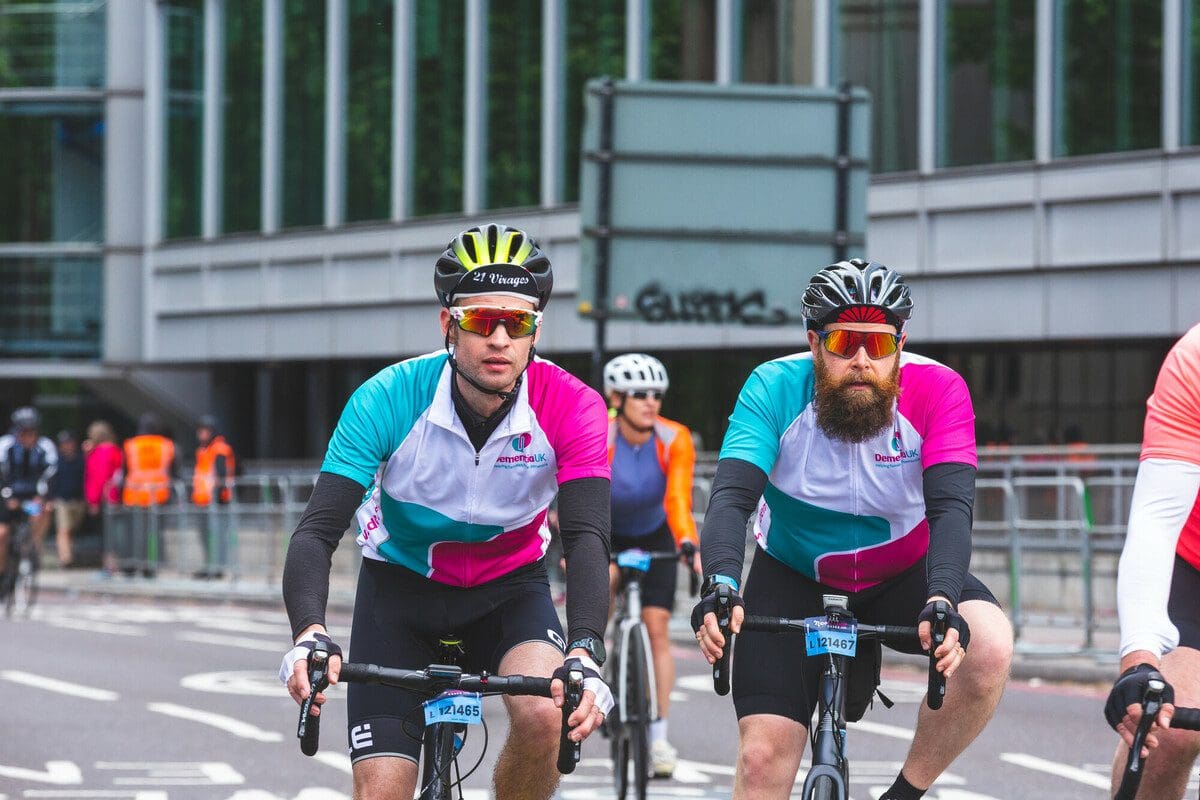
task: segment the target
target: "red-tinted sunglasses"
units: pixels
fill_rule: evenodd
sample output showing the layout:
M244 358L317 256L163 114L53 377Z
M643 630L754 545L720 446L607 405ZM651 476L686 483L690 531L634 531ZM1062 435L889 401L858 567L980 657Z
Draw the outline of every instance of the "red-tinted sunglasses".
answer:
M450 314L460 329L489 338L498 326L503 325L510 338L522 338L532 335L536 330L542 315L540 311L484 306L464 306L449 308Z
M852 358L861 347L865 348L868 356L872 359L880 359L893 354L897 351L901 335L884 332L863 332L839 329L840 330L816 331L826 351L842 358Z

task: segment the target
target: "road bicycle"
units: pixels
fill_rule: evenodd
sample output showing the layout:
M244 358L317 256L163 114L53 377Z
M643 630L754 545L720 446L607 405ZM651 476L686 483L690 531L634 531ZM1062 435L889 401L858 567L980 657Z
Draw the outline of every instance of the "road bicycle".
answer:
M617 799L624 800L632 784L636 800L645 800L650 772L649 747L649 726L658 717L656 685L648 635L642 616L641 580L654 561L685 561L691 577L690 593L697 594L699 578L691 568L695 547L686 542L680 551L650 552L638 549L622 550L611 559L619 568L620 578L617 610L614 616L611 654L606 664L606 682L614 695L615 703L603 729L610 740Z
M1144 773L1146 761L1141 752L1148 734L1157 715L1162 707L1165 684L1162 680L1152 679L1147 682L1147 687L1141 700L1142 716L1134 735L1133 742L1128 755L1121 782L1113 800L1134 800ZM1200 708L1177 707L1171 721L1171 729L1200 730Z
M448 663L433 664L422 670L399 669L364 663L344 662L339 673L339 682L375 683L425 693L431 698L423 702L422 771L418 800L452 800L455 789L462 800L462 784L482 762L484 753L464 775L458 766L458 755L467 740L468 725L483 725L485 752L487 744L487 727L483 717L481 697L498 695L551 697L551 678L516 675L501 676L465 673L456 662L462 653L462 641L456 637L442 637L439 642L439 658ZM326 643L318 642L309 657L309 680L312 691L301 707L297 733L303 754L311 756L318 751L320 717L311 714L313 697L328 686L327 664L329 653ZM581 754L581 744L569 740L567 720L582 700L584 672L580 669L568 672L562 716L562 728L557 765L562 775L573 772Z
M32 521L42 510L42 504L33 498L22 502L10 521L10 534L5 572L0 575L0 595L4 600L6 616L10 618L16 613L30 615L37 595L40 560L32 530Z
M846 756L846 710L849 661L857 655L859 644L876 642L894 647L910 647L919 641L917 627L869 625L858 621L849 610L848 596L825 593L822 597L825 615L799 619L746 615L740 631L804 634L807 656L824 658L824 667L818 683L817 723L810 726L812 765L805 779L801 795L804 800L847 800L849 784L849 762ZM729 693L731 654L737 643L729 628L732 609L729 586L717 586L717 620L727 644L713 668L714 688L721 696ZM944 639L949 623L947 608L937 607L931 631L933 645L930 650L927 703L934 711L942 706L945 693L945 678L936 668L936 659L932 654ZM873 690L887 708L893 705L875 686ZM871 655L878 658L877 644Z

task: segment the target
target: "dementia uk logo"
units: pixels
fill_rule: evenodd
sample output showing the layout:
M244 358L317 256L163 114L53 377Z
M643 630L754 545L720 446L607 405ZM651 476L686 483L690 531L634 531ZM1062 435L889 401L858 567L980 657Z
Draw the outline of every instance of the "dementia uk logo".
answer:
M547 453L526 453L532 442L532 436L528 433L515 435L509 443L514 455L501 455L496 462L496 467L508 469L519 467L530 468L536 468L548 466Z
M920 456L920 448L904 448L900 435L900 431L896 429L890 441L890 448L892 452L887 454L876 452L874 456L875 465L883 467L892 467L918 460Z

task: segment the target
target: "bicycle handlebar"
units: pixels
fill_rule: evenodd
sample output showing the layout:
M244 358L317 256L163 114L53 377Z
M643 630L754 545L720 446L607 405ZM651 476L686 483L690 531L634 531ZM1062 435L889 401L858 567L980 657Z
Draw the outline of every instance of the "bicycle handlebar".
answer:
M365 663L344 662L339 673L339 682L371 683L435 694L451 688L490 695L551 697L551 678L516 675L462 674L457 668L434 665L422 670L394 668ZM312 714L312 706L316 694L328 687L327 663L328 653L325 643L318 642L309 657L310 696L302 702L297 732L303 754L313 756L318 750L320 717ZM566 701L562 709L562 727L557 765L562 774L572 773L581 756L581 743L569 740L567 719L578 706L583 694L583 673L571 671L565 689Z
M1146 759L1140 754L1147 736L1162 706L1162 696L1165 686L1161 681L1151 680L1142 699L1142 715L1135 733L1119 788L1114 796L1114 800L1132 800L1136 795L1145 770ZM1200 708L1181 707L1175 709L1170 725L1171 729L1200 730Z
M727 589L723 598L721 590L724 587L718 586L717 609L717 621L726 641L721 657L713 665L714 690L720 695L727 695L730 687L729 668L732 641L729 625L730 610ZM875 625L856 622L856 629L859 637L868 640L878 640L885 644L907 646L918 640L918 627ZM807 630L804 619L754 615L746 615L739 630L778 633L792 632L803 633ZM927 704L933 711L941 707L945 692L945 676L936 669L937 660L933 654L941 640L935 639L935 644L930 648ZM946 634L943 626L942 637Z
M690 542L685 541L677 551L644 551L651 561L682 560L688 570L689 578L689 593L693 596L698 596L700 588L700 576L692 567L692 558L696 551L695 546ZM613 554L610 558L610 563L617 563L617 554Z

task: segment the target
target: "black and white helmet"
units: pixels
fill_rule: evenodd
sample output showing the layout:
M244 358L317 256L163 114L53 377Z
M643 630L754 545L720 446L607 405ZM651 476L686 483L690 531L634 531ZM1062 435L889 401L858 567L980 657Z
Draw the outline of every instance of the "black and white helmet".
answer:
M803 312L808 329L815 330L834 322L880 323L893 325L899 332L911 315L913 305L909 288L900 273L879 263L856 258L827 266L816 273L811 279L802 299Z
M643 390L653 390L665 392L669 384L666 370L661 361L649 355L638 353L630 353L615 357L606 364L603 373L603 386L605 394L616 391L622 393Z

